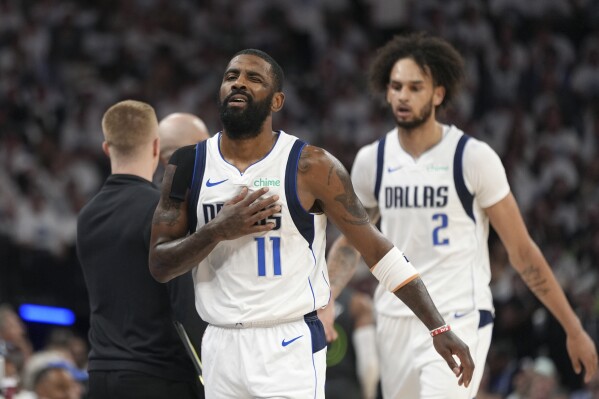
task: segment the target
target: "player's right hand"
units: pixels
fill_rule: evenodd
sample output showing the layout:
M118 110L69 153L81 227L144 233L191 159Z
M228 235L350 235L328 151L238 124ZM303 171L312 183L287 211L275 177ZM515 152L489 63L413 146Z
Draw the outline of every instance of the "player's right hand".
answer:
M275 195L260 199L263 195L267 193L268 188L262 188L250 193L247 187L243 187L240 193L229 201L225 202L222 209L215 218L211 221L213 234L219 237L223 240L232 240L249 234L263 232L271 230L275 227L275 223L270 221L263 223L257 223L277 213L281 212L281 206L276 204L280 196Z
M438 353L445 359L448 365L459 379L458 384L468 387L471 381L475 365L470 353L468 346L458 337L451 331L450 331L434 336L433 339L433 344ZM457 364L453 356L456 355L461 363Z

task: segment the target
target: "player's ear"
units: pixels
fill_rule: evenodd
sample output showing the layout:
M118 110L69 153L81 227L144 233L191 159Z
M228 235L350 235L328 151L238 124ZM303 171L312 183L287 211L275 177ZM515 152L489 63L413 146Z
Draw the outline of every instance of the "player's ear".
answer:
M285 96L283 92L275 92L275 93L271 102L271 111L273 112L277 112L281 110L284 104Z
M446 91L444 87L442 86L436 86L434 87L433 96L433 103L435 107L437 107L442 104L443 101L445 96Z
M103 151L110 159L110 152L108 143L105 141L103 141L102 146Z
M156 137L153 141L153 156L158 157L160 156L160 141L159 137Z

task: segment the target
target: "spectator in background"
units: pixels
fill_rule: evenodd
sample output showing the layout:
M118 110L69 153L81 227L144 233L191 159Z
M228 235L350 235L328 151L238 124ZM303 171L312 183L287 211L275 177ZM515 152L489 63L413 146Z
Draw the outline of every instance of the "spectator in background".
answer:
M82 395L81 388L67 369L60 365L49 365L38 372L34 380L34 391L37 396L37 399L81 399Z
M72 362L75 368L83 374L87 375L88 357L88 346L87 341L75 333L72 329L64 328L53 328L50 332L45 345L45 350L53 350L62 351Z
M75 368L70 356L61 350L43 350L37 352L30 358L21 374L21 381L16 399L40 399L44 396L62 394L64 399L81 398L86 391L85 384L87 377L86 373L81 373ZM54 369L60 369L60 372L49 372L46 377L46 372Z
M33 352L33 346L29 338L27 330L23 322L19 316L9 304L0 304L0 340L5 341L10 352L12 348L21 354L23 361L27 361Z

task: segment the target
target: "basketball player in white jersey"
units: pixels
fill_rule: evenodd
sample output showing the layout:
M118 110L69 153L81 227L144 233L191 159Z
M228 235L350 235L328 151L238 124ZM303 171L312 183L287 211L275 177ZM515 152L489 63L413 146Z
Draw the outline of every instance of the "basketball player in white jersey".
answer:
M224 74L219 94L219 105L223 131L196 146L184 147L174 153L166 169L161 199L154 215L150 254L150 269L155 279L164 282L192 269L196 294L196 307L201 317L210 324L201 342L206 398L324 398L326 345L322 324L316 316L316 310L325 306L331 298L325 256L325 229L328 216L361 253L374 275L413 311L434 337L425 332L429 345L437 350L457 378L456 384L468 386L474 367L468 348L450 329L435 307L416 271L399 250L372 226L351 185L349 175L340 162L322 149L308 145L285 132L272 130L272 112L280 111L284 102L282 70L275 60L263 52L251 49L239 52L230 61Z
M440 39L419 34L394 38L379 50L371 66L369 78L373 91L385 94L397 127L358 152L352 168L352 180L358 197L369 213L372 222L379 220L382 233L406 253L420 274L438 308L457 335L468 344L477 366L470 386L457 386L424 337L427 332L405 305L395 299L379 285L375 293L375 306L377 317L377 340L381 362L382 391L385 398L441 398L470 399L476 396L491 340L494 311L489 283L491 278L487 244L489 221L506 247L512 264L535 295L554 315L567 333L567 347L575 372L585 371L585 380L589 380L597 368L597 354L593 342L583 329L545 259L529 235L508 184L505 172L499 157L487 144L466 135L458 128L436 122L436 110L453 98L463 73L462 58L450 44ZM352 249L349 237L339 237L329 255L329 264L342 269L331 270L333 294L337 295L358 260L358 252Z

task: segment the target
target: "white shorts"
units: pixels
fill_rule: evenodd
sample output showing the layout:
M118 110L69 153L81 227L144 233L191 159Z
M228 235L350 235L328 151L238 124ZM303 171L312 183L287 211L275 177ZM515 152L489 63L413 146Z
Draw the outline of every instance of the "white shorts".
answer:
M428 330L417 317L387 317L383 315L377 315L377 346L381 367L381 382L383 397L387 399L471 399L475 397L481 381L492 336L492 317L489 311L472 311L457 318L453 315L444 315L447 323L451 325L452 331L468 345L475 365L474 375L468 388L458 385L458 380L445 361L435 350Z
M314 313L301 320L267 327L237 328L225 328L209 325L203 337L201 350L206 398L233 398L237 399L250 398L324 398L324 388L326 372L326 343L323 326Z

